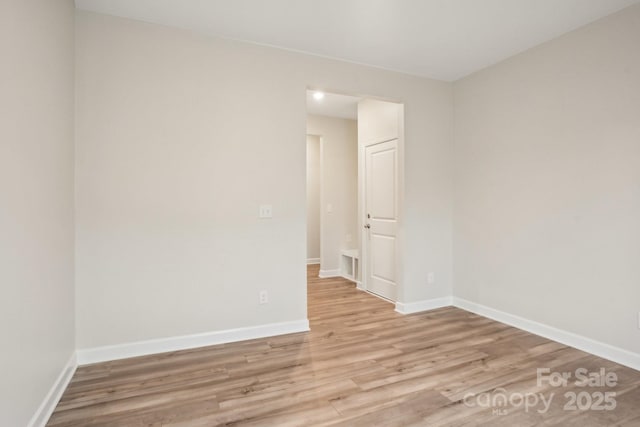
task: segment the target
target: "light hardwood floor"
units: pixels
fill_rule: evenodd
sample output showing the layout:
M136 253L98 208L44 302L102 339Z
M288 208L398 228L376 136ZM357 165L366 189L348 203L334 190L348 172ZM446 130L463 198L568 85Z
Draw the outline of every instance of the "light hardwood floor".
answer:
M256 426L473 426L478 425L501 426L640 426L640 372L456 308L446 308L405 316L395 313L393 305L356 289L354 284L342 279L317 279L317 267L310 266L308 276L310 333L297 334L123 360L80 367L49 422L48 426L206 426L229 425ZM553 372L574 372L580 367L596 373L602 368L618 376L615 387L579 387L571 378L566 387L536 386L537 368L548 368ZM566 393L583 394L578 404L589 404L587 398L599 400L598 392L614 392L615 410L565 410ZM502 393L513 400L505 406L486 407L487 399ZM533 405L527 410L520 404L520 395ZM552 403L546 412L540 395Z

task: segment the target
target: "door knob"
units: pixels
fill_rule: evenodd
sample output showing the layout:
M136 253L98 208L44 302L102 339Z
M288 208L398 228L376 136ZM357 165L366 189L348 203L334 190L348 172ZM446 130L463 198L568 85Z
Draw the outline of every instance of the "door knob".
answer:
M365 226L364 224L364 228L369 229L371 228L371 225L370 224L366 224Z

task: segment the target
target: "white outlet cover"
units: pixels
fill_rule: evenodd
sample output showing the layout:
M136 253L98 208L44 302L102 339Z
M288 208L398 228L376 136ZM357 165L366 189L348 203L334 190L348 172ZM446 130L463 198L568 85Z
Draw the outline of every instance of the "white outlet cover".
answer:
M268 296L268 292L265 290L259 292L259 300L260 304L267 304L269 301Z

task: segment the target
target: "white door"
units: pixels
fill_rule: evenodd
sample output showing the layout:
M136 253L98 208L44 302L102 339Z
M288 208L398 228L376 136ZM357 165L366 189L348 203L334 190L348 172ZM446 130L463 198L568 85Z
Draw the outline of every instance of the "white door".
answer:
M366 236L365 241L367 246L366 281L367 290L395 302L397 293L396 276L396 238L398 218L398 139L387 141L365 147L365 210L366 216L364 225Z

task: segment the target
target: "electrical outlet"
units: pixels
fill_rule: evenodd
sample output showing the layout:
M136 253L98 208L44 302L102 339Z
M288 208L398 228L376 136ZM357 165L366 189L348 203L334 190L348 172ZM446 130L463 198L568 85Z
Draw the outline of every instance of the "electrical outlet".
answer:
M267 304L269 301L268 296L268 292L265 290L259 292L259 303L262 304Z
M431 284L430 285L435 283L435 273L433 272L429 272L427 276L427 284Z

